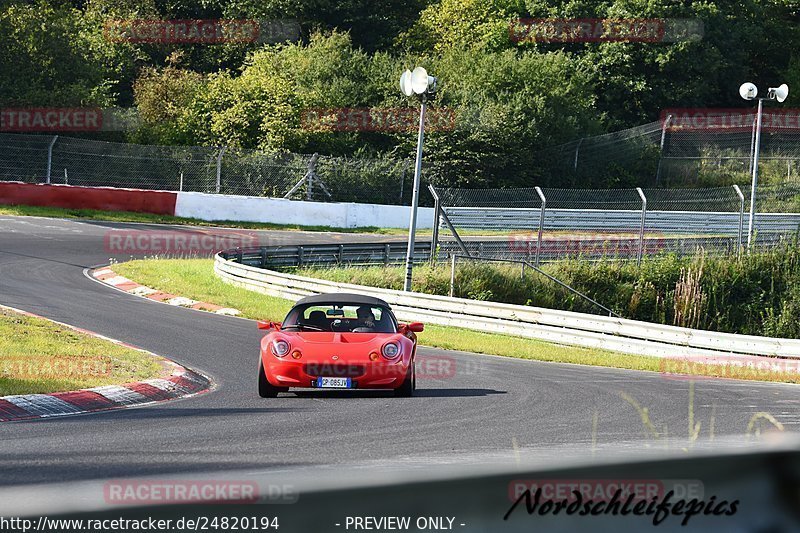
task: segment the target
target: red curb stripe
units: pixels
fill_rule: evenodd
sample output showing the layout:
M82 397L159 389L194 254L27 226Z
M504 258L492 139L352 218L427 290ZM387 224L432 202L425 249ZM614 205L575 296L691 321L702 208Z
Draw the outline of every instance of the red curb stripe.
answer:
M140 382L138 383L134 383L123 385L128 389L141 394L152 401L160 401L172 399L179 395L177 390L174 394L163 390L146 383Z
M141 286L137 283L133 282L124 282L119 284L115 285L117 288L126 292Z
M162 302L177 297L176 295L158 291L160 292L153 293L145 296L150 299Z
M83 410L87 411L111 408L119 405L96 392L87 390L80 390L78 391L73 391L53 394L51 395L65 401Z
M174 383L179 387L185 389L191 393L201 390L205 386L200 382L189 378L187 374L179 376L170 378L167 380Z
M217 305L203 302L199 302L191 306L191 308L200 310L209 311L213 312L223 308L224 307Z
M14 404L5 400L0 399L0 421L4 421L21 418L33 416L25 410Z

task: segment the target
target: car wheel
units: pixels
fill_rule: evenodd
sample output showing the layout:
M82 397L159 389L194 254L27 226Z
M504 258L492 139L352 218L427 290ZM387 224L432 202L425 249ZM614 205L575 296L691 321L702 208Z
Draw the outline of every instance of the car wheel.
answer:
M259 396L263 398L272 398L277 397L278 393L288 391L288 387L276 387L268 382L263 365L263 361L261 361L259 357L258 383Z
M409 372L401 386L394 390L396 397L409 397L413 396L414 391L416 387L415 376L415 370L413 362L409 369Z

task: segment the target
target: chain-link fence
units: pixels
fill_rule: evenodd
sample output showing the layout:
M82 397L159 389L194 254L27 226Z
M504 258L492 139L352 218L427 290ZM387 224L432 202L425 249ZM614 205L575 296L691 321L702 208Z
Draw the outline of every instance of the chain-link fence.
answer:
M251 150L237 150L218 147L155 146L108 142L61 136L0 134L0 180L91 186L102 186L292 198L319 201L358 202L389 204L410 203L410 178L408 161L389 159L357 159L312 156L287 153L274 154Z
M528 260L533 263L570 257L592 259L607 257L639 260L642 256L665 253L690 254L702 249L709 253L739 253L748 243L750 188L735 186L695 189L564 189L540 188L504 190L500 189L430 189L435 199L439 220L434 237L441 255L453 253L484 257ZM795 236L800 229L800 182L758 189L753 237L755 245L767 246Z
M667 114L663 120L612 133L575 140L540 152L540 159L548 162L550 181L572 186L587 184L645 184L656 187L710 187L749 182L755 146L755 115L747 111L743 113L707 110L681 114ZM789 114L765 110L760 146L759 182L769 186L800 179L800 126L794 126Z

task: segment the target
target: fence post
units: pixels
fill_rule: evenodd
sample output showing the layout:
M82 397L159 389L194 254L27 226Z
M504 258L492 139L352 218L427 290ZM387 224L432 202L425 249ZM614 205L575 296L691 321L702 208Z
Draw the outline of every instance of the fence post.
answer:
M306 201L313 201L313 191L314 177L316 173L316 164L319 157L319 153L314 153L308 163L306 178L307 178L306 187Z
M541 206L538 231L537 244L534 263L537 268L540 264L540 254L542 242L544 219L545 221L546 198L541 188L536 185L535 189L541 201Z
M662 167L663 154L666 138L666 131L670 121L673 115L669 114L662 125L662 129L660 143L660 151L659 160L655 182L656 187L659 186Z
M435 266L438 246L438 240L440 219L441 201L439 196L432 184L428 184L428 188L434 199L434 218L432 232L431 247L430 266Z
M390 244L386 243L384 247L384 267L387 267L389 263L390 257Z
M408 161L406 161L402 169L401 180L399 189L399 204L402 205L403 201L404 186L406 174L406 170L408 165Z
M67 185L68 185L68 175L67 168L64 168L64 184Z
M50 184L51 182L52 156L53 148L59 136L57 135L53 137L53 138L48 147L47 167L46 184Z
M748 174L752 174L754 150L755 148L755 142L756 132L757 118L754 118L752 128L751 136L750 155L748 163Z
M179 185L179 191L182 192L183 192L184 175L183 171L180 172Z
M449 296L454 297L455 278L456 260L456 254L451 254L451 268L450 283Z
M738 252L740 255L743 250L743 229L744 213L745 199L743 194L738 185L734 184L733 187L740 200L740 211L739 215L738 236Z
M220 150L217 158L216 175L216 192L218 195L221 191L221 169L222 159L225 152L228 146L223 146Z
M585 138L581 138L578 142L577 146L576 147L574 158L574 171L577 171L578 165L579 151L582 144Z
M644 248L644 237L646 217L647 207L647 200L641 188L637 187L636 189L641 199L642 203L642 209L640 230L639 241L638 253L637 258L637 265L641 264Z

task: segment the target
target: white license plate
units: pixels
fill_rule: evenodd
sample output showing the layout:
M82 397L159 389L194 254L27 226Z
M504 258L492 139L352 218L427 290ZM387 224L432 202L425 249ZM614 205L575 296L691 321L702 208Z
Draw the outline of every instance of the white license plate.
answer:
M319 388L352 388L352 382L351 378L319 377L316 386Z

